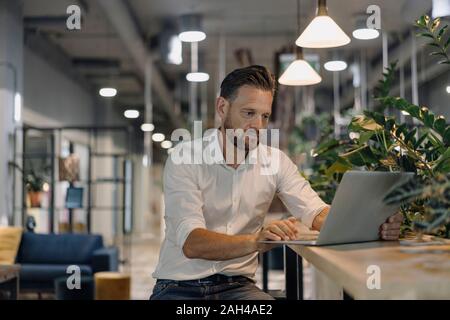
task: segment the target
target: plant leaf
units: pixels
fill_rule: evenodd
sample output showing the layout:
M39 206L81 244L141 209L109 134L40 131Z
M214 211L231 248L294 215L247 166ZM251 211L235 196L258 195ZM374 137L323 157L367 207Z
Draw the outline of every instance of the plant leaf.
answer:
M438 118L434 123L433 129L434 128L442 137L444 134L445 130L447 126L445 118Z

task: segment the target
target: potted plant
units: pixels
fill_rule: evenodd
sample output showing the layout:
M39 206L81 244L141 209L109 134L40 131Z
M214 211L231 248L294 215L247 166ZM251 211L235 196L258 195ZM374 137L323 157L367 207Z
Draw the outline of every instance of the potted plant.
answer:
M43 177L37 174L36 174L34 170L30 170L30 172L26 175L25 179L26 187L27 189L31 207L40 207L41 205L41 201L44 182L44 181Z

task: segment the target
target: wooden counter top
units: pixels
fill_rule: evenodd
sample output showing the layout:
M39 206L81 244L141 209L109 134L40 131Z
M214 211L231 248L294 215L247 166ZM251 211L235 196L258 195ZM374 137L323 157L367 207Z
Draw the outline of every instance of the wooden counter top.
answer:
M298 245L289 245L289 247L325 274L355 299L450 299L450 244L419 246L414 247L408 246L401 246L399 242L385 241L370 242L320 247L310 247ZM367 280L372 273L367 272L369 265L379 266L380 270L381 289L368 289Z

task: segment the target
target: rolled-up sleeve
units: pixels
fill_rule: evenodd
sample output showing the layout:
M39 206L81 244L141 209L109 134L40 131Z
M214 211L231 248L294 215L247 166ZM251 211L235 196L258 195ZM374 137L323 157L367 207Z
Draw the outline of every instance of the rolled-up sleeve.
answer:
M322 210L328 206L311 187L308 181L301 176L296 165L282 152L280 152L280 165L277 177L277 192L278 196L288 210L294 217L298 218L309 228L311 228L314 219Z
M187 164L175 164L169 156L165 165L163 179L165 206L165 218L168 228L172 229L176 245L182 248L187 238L192 231L197 228L206 228L203 212L203 200L201 192L196 181L195 172L195 165Z

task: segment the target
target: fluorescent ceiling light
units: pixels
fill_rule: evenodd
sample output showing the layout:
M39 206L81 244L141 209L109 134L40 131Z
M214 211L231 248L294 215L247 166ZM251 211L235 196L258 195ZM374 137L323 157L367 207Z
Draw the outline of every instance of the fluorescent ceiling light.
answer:
M328 14L326 4L326 0L318 0L318 5L316 17L312 20L296 41L296 45L300 47L313 48L326 48L342 46L348 44L351 40L345 33Z
M163 149L167 149L171 148L173 144L172 143L171 141L167 140L161 142L161 146Z
M446 92L450 94L450 86L447 86L446 88Z
M365 28L359 28L361 29L357 29L352 32L353 37L360 40L369 40L377 38L379 35L379 31L375 29Z
M285 71L281 76L278 81L280 84L294 86L303 86L316 84L322 81L320 76L311 66L308 62L302 59L297 59L291 63Z
M153 124L151 123L145 123L141 125L141 130L145 132L152 132L154 129L155 128Z
M347 67L347 63L344 61L339 60L335 60L333 61L329 61L324 64L324 68L329 71L342 71L346 69Z
M154 133L152 136L152 140L155 142L160 142L164 141L165 137L165 135L161 133Z
M191 72L186 75L186 79L191 82L204 82L209 80L209 76L207 73L201 72Z
M131 109L129 109L125 111L124 114L125 117L130 119L134 119L139 117L139 111L137 110Z
M105 97L112 97L116 96L117 92L118 91L114 88L106 87L105 88L101 88L99 91L100 96Z

